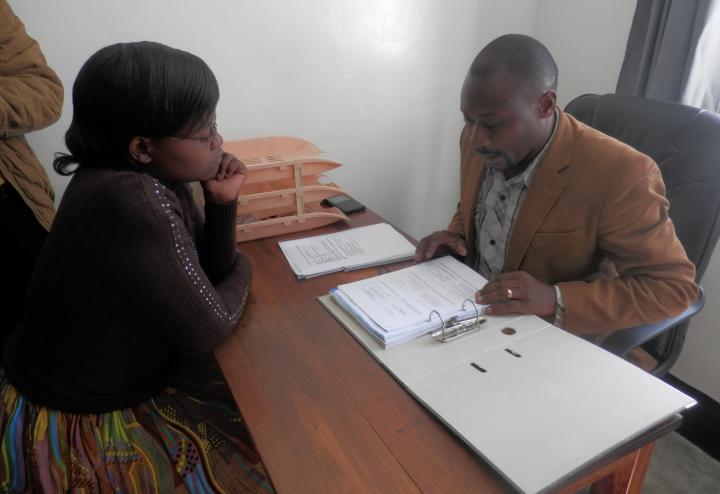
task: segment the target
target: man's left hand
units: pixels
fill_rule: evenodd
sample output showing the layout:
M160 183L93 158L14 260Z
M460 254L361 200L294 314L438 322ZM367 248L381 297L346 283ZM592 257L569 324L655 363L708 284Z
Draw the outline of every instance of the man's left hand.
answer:
M489 315L520 314L532 314L540 316L549 316L554 314L556 309L556 296L554 287L541 282L527 273L522 271L504 273L494 280L489 282L476 293L476 302L486 306L485 313Z

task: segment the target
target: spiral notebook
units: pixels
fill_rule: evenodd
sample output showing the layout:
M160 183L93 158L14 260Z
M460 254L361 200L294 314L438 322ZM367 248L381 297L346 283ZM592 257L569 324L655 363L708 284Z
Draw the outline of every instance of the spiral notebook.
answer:
M398 262L414 258L415 246L390 225L385 222L329 234L288 241L279 242L279 246L293 271L299 279L308 278L341 271L349 271Z

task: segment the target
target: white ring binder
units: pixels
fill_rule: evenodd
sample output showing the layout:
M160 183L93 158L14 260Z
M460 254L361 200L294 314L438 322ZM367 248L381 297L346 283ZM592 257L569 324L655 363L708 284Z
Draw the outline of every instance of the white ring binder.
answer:
M442 323L442 328L431 333L430 336L435 340L444 343L472 333L481 329L481 324L485 322L484 311L479 310L476 304L471 299L465 299L461 307L462 310L465 310L465 305L469 302L475 309L477 317L473 320L459 321L457 316L450 318L446 323L438 311L434 310L429 313L428 321L432 320L433 314L436 314Z

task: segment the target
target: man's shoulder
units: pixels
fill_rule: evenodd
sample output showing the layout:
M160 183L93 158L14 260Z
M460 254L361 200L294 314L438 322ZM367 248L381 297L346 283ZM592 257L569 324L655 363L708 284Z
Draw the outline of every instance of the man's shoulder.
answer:
M657 166L652 158L615 138L591 127L577 120L570 115L562 114L567 128L564 136L565 140L564 145L568 147L571 164L589 178L602 175L618 178L623 177L629 179L633 177L639 178L646 176L654 170Z

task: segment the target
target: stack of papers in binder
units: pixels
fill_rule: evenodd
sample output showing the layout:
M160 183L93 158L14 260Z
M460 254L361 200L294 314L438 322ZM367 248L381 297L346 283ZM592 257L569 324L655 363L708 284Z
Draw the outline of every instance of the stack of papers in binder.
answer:
M484 277L456 259L446 256L375 277L339 286L330 292L334 300L346 311L353 315L371 335L386 348L442 328L441 319L446 322L454 316L459 321L476 318L481 307L474 304L475 294L486 282ZM432 313L436 310L440 317ZM473 303L464 303L467 299Z

